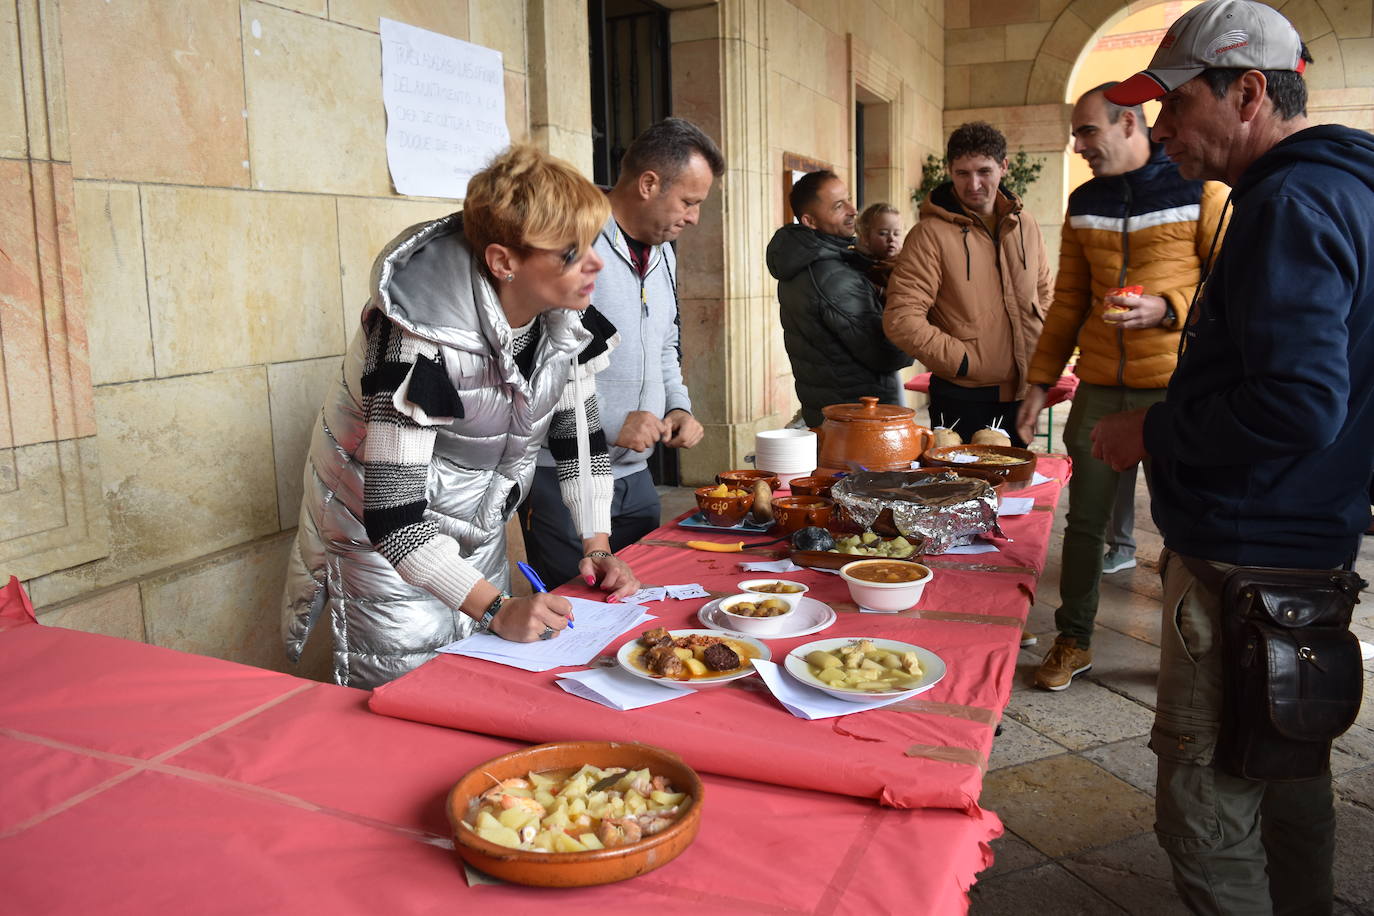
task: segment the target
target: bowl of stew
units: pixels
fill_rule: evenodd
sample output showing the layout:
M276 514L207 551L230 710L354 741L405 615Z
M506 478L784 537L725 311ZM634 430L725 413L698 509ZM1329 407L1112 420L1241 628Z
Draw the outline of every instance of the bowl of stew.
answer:
M926 586L933 577L933 570L922 564L903 560L867 559L849 563L840 568L840 576L847 583L852 599L861 607L872 611L895 612L911 609L920 598Z

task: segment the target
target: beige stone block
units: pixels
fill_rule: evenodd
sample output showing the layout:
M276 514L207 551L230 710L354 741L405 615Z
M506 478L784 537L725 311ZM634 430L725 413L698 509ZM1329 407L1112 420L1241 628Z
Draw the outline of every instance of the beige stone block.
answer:
M373 263L384 246L407 227L449 214L457 208L451 201L390 200L359 198L340 198L337 202L339 269L342 291L342 331L341 347L345 349L359 326L361 312L371 295L370 278Z
M1345 85L1351 87L1374 87L1374 38L1353 38L1340 40L1341 57L1344 64Z
M1342 43L1333 32L1306 43L1314 61L1304 75L1309 89L1341 89L1347 85L1345 67L1342 52Z
M1023 104L1063 104L1068 94L1068 87L1073 65L1070 62L1047 56L1042 53L1035 61L1027 81ZM1014 104L1005 101L1003 104Z
M93 384L103 384L150 377L155 374L150 332L139 189L136 185L80 182L75 187L75 211L87 308Z
M1319 0L1289 0L1285 4L1273 3L1293 25L1305 42L1309 43L1333 31L1332 21L1328 17L1324 3Z
M1370 130L1374 127L1374 88L1363 86L1358 88L1327 90L1315 90L1310 93L1308 107L1309 117L1314 124L1342 124L1359 129Z
M1027 102L1026 93L1033 65L1031 61L1013 61L1003 63L989 64L974 68L976 73L970 91L971 101L975 107L990 107L1020 105Z
M528 81L525 74L505 69L504 74L506 121L512 144L528 142L530 124L527 91Z
M321 18L329 18L329 0L269 0L274 5Z
M1070 10L1059 17L1047 33L1039 48L1039 53L1066 62L1075 62L1092 40L1094 29L1077 16L1074 11Z
M1006 57L1005 29L1001 27L948 30L946 34L946 64L950 66L970 64L984 64L1005 61Z
M381 96L380 42L376 35L338 24L288 12L248 0L242 4L242 29L252 186L264 189L389 197L391 188L385 150L386 121Z
M722 342L725 338L727 304L720 298L692 299L683 297L679 303L684 377L692 396L694 409L706 422L727 416L728 395L726 391L727 363L726 349Z
M523 73L528 71L527 52L526 4L507 0L469 0L470 42L502 52L504 68Z
M33 158L69 162L71 158L69 141L61 32L56 0L22 0L14 5L18 26L18 56L22 77L23 110L27 123L26 130L27 154Z
M945 91L944 96L945 107L952 109L960 109L970 107L972 103L971 73L974 68L969 66L962 65L946 67Z
M564 159L573 165L589 178L593 174L592 151L592 140L590 133L576 132L557 125L532 126L530 140L532 144L556 157Z
M6 484L0 494L0 518L7 533L0 540L0 568L25 580L102 557L107 553L108 529L100 483L97 447L92 437L26 446L0 451L0 462L6 469L0 477ZM38 591L29 591L36 602L40 600Z
M1040 0L1040 14L1039 19L1043 21L1052 21L1056 19L1066 7L1070 6L1071 0Z
M0 158L25 158L28 154L28 132L25 111L24 85L21 64L18 11L15 3L0 4Z
M692 41L717 39L721 34L721 8L719 3L707 6L673 13L670 17L670 39L673 44Z
M148 0L108 3L97 0L77 0L60 4L73 167L78 177L172 182L189 184L240 187L248 184L241 47L237 40L238 3L233 0L190 0L174 4ZM117 100L111 95L111 87L118 87Z
M1034 22L1040 18L1040 0L969 0L969 18L971 23L980 26L992 26Z
M721 78L721 46L715 42L694 42L673 47L672 82L674 114L691 121L723 145L723 151L729 162L732 151L724 147L725 136L722 127L722 104L724 89Z
M1118 0L1075 0L1070 6L1073 15L1088 25L1093 32L1097 31L1110 23L1115 24L1121 17L1123 4Z
M272 446L276 477L277 502L281 529L292 528L297 524L303 489L303 470L312 434L325 398L341 376L342 362L340 357L328 357L322 359L276 364L267 367L272 435Z
M1006 30L1007 56L1008 60L1032 60L1039 52L1041 45L1050 29L1051 23L1038 22L1034 23L1010 25Z
M790 4L804 15L815 21L831 32L842 34L850 29L846 28L848 15L852 10L853 4L835 2L835 0L791 0ZM767 15L771 18L773 11L770 5Z
M740 252L727 246L725 239L724 195L717 188L701 206L699 224L684 231L680 237L677 246L679 268L678 273L678 293L680 298L695 299L707 299L721 296L724 291L725 275L724 265L727 257L751 266L754 262L739 257ZM741 198L735 198L737 205L745 202ZM741 236L738 243L743 244L745 239ZM720 345L717 339L710 346Z
M198 189L144 187L143 200L154 350L159 375L165 376L259 363L278 362L340 353L343 346L339 323L339 254L334 201L323 197Z
M46 529L62 523L65 490L61 457L57 442L43 442L6 449L7 459L13 470L14 487L0 494L0 542L9 542L42 532Z
M380 32L380 18L384 18L467 41L469 34L469 0L446 0L438 4L431 0L329 0L329 19L373 32Z
M134 584L126 584L80 597L48 608L36 607L38 623L47 626L54 626L142 642L145 638L142 604L139 587Z
M286 561L295 533L284 533L227 551L188 566L147 578L142 584L147 640L151 644L285 672L288 665L280 635L280 608L284 585Z
M1374 25L1374 0L1328 0L1323 6L1338 37L1344 39L1365 38L1371 36L1371 29Z
M256 367L103 387L96 392L99 424L99 464L110 525L108 557L46 576L35 583L34 600L48 604L152 572L272 533L279 529L265 368Z
M590 74L586 63L589 53L587 17L580 5L559 3L554 0L533 0L529 6L530 20L529 46L530 50L529 85L530 120L532 127L556 127L569 133L591 135ZM584 158L590 163L590 148L586 155L575 158L564 156L575 162Z
M971 0L944 0L944 26L946 30L957 30L969 28L972 24L971 15Z

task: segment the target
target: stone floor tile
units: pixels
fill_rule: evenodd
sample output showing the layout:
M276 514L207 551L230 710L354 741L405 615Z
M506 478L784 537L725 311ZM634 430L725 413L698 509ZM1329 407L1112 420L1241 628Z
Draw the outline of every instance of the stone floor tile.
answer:
M1374 808L1374 766L1367 765L1360 769L1338 774L1333 774L1333 785L1337 793L1347 800L1364 804L1368 807Z
M1152 708L1156 702L1156 684L1158 673L1160 652L1158 646L1105 628L1098 628L1093 637L1093 668L1084 677Z
M995 738L988 766L989 771L1065 753L1065 748L1013 719L1005 717L1001 723L1002 733Z
M995 811L1009 829L1047 855L1058 858L1151 831L1155 807L1151 799L1094 763L1075 755L1063 755L990 772L985 778L980 804Z
M1045 855L1008 829L1001 837L992 841L991 845L994 855L994 861L991 866L978 874L977 881L982 882L998 876L1048 862Z
M1360 805L1338 800L1336 804L1336 855L1334 869L1336 897L1344 903L1365 908L1374 907L1374 870L1371 866L1370 850L1374 848L1374 812L1367 806L1370 800L1367 796Z
M1157 595L1143 594L1117 583L1104 582L1100 589L1099 606L1096 622L1099 629L1105 628L1159 646L1161 611L1161 598Z
M1061 860L1063 866L1081 880L1134 916L1170 916L1184 912L1184 907L1174 888L1171 869L1167 856L1159 846L1152 831Z
M1006 714L1043 735L1073 750L1080 750L1148 733L1153 723L1153 713L1150 709L1079 676L1065 691L1052 692L1036 688L1013 692ZM1018 670L1018 677L1025 672Z
M1098 916L1125 912L1056 863L1048 863L1036 868L1011 874L974 885L969 894L971 906L969 912L973 916L1023 916L1027 914L1054 914L1058 916Z
M1155 793L1156 769L1156 757L1147 745L1148 735L1142 735L1119 742L1083 751L1081 755L1101 766L1109 772L1143 792L1153 797Z
M1366 726L1372 716L1367 704L1361 711L1360 719L1347 732L1334 740L1332 759L1333 772L1339 766L1342 771L1374 764L1374 730Z

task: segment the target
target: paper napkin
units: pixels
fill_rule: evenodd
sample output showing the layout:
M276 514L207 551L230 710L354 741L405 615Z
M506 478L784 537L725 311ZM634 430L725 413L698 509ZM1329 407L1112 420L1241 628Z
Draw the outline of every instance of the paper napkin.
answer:
M1034 503L1034 497L1003 497L1000 502L998 512L999 517L1017 516L1027 514L1032 510Z
M632 710L678 698L696 692L692 689L646 681L618 669L595 669L568 673L556 681L559 687L571 694L620 711Z
M633 594L622 599L623 603L641 605L651 602L663 601L666 596L666 589L663 587L646 587Z
M754 658L753 664L774 697L790 712L799 718L814 720L847 715L887 706L907 698L908 694L861 703L851 702L834 697L819 690L800 683L783 671L780 665Z
M747 561L739 563L740 567L746 571L786 573L799 571L804 568L794 563L789 559L785 558L780 560L770 561Z

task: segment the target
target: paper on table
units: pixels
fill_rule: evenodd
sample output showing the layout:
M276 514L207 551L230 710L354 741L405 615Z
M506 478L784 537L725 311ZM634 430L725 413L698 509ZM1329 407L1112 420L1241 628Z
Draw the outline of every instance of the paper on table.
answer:
M669 597L680 600L703 597L709 597L709 593L698 583L692 583L680 585L670 585L666 586L666 590Z
M642 606L622 603L610 604L569 596L577 623L576 628L563 630L556 638L525 643L511 642L493 634L477 634L440 648L438 652L482 659L530 671L545 671L559 667L587 664L601 652L613 639L647 619L653 619Z
M846 715L883 707L906 698L907 694L863 703L857 703L839 699L814 688L801 684L783 673L779 665L759 659L754 659L753 664L771 693L790 712L799 718L814 720Z
M747 571L785 573L799 571L804 568L794 563L789 559L770 561L760 561L740 562L740 567Z
M620 711L632 710L678 698L696 692L692 689L650 682L633 676L619 669L592 669L585 671L570 672L556 681L559 687L574 695Z
M1003 497L1000 502L998 510L999 517L1014 516L1026 514L1032 510L1034 503L1034 497Z
M977 542L971 544L952 547L944 551L942 555L971 555L998 552L999 548L992 544L985 542Z
M1049 482L1055 478L1048 477L1042 474L1038 471L1034 471L1029 487Z
M631 595L622 600L628 604L638 604L642 605L650 602L663 601L666 596L666 589L663 587L646 587Z

